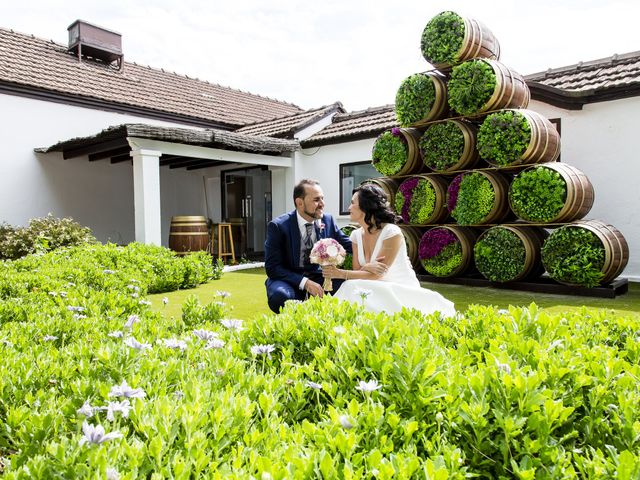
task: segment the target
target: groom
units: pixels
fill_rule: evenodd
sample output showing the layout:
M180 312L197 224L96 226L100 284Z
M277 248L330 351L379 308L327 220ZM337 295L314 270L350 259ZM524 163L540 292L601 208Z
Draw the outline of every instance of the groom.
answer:
M265 244L265 267L267 275L266 285L269 308L277 314L287 300L303 300L310 296L323 296L322 273L318 265L309 263L309 254L315 242L324 238L335 238L350 254L352 250L350 240L337 226L332 216L324 213L324 197L322 189L316 180L303 179L295 187L293 193L295 210L280 216L269 222ZM339 287L342 281L333 280L334 291Z

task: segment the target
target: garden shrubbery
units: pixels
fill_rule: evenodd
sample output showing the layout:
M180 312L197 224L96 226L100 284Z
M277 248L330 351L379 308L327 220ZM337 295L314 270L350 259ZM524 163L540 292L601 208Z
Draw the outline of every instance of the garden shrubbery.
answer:
M534 307L502 311L478 306L452 319L407 312L393 316L366 314L359 306L328 298L289 303L280 316L270 315L249 323L225 318L225 311L190 300L181 319L167 319L146 309L140 312L87 309L81 312L50 310L27 322L3 323L0 332L2 389L0 393L0 464L6 478L116 478L252 478L523 478L614 477L623 471L628 479L640 474L638 425L640 412L638 321L585 310L574 314L549 314ZM69 300L56 297L55 301L74 306Z

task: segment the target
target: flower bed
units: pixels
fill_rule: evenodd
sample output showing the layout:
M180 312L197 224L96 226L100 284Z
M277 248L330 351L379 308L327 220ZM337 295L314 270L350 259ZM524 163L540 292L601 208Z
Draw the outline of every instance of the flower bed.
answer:
M437 119L443 116L446 112L446 88L444 79L434 73L418 73L406 78L400 86L396 94L395 103L396 118L401 126L406 127L418 123Z
M465 28L464 19L454 12L450 11L445 11L432 18L425 27L421 39L421 50L424 58L433 65L444 64L455 64L458 60L458 54L462 48L465 35Z
M563 209L567 196L567 185L560 173L546 167L542 166L528 169L516 175L510 186L509 195L509 200L511 208L518 217L528 221L537 222L549 222L554 220Z
M493 186L487 177L478 172L462 173L455 177L449 186L447 192L447 207L449 211L458 224L463 225L467 225L482 224L494 208L496 194Z
M526 266L526 250L524 244L517 234L511 230L501 227L493 227L481 235L475 245L474 250L474 256L476 265L481 274L486 278L492 281L499 282L508 282L522 277Z
M478 158L475 148L475 128L468 124L455 120L430 125L425 131L419 142L420 151L424 164L430 169L441 172L463 169L472 166Z
M573 225L567 225L552 232L545 242L542 248L542 262L550 276L557 281L568 284L589 287L594 287L600 284L604 276L603 271L605 259L605 249L603 244L596 234L585 228Z
M470 60L454 68L448 83L448 101L451 108L462 115L470 115L479 112L482 108L489 100L493 94L497 85L495 73L490 64L482 60Z
M483 122L478 130L477 147L481 158L499 166L507 166L519 161L527 149L531 140L531 128L525 116L519 112L511 110L490 114Z
M463 261L461 244L457 236L449 229L437 227L426 232L422 237L419 248L419 253L420 259L425 270L434 276L445 277L449 276L459 268Z
M399 128L394 128L389 131L383 132L376 140L373 147L372 156L372 164L377 171L385 176L392 176L398 174L409 160L409 144Z
M442 217L442 213L444 192L444 183L436 179L423 176L415 176L407 179L400 184L395 198L395 209L401 216L405 223L416 224L426 224L431 223L437 219Z

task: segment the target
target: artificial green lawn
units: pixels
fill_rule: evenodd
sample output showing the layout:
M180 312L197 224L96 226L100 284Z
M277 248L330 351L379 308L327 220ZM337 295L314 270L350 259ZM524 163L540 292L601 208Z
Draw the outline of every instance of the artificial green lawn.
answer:
M519 306L528 305L533 302L552 311L576 310L585 306L590 308L613 309L617 314L640 317L640 283L630 283L629 292L614 299L608 299L563 295L545 294L479 287L424 283L424 287L437 291L453 302L458 310L465 310L470 304L493 305L499 308L506 308L510 305ZM232 294L225 301L232 309L231 318L252 319L264 314L269 314L264 283L266 276L263 268L226 272L220 280L214 280L195 289L177 291L166 294L149 295L154 310L163 311L165 316L181 316L181 304L190 295L196 295L202 303L208 303L221 298L215 293L222 290ZM166 296L170 302L164 307L161 299Z

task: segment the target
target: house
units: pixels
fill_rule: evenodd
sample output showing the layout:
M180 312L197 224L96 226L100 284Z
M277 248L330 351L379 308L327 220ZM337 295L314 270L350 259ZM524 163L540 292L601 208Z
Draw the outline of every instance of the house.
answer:
M72 35L69 46L0 28L0 109L4 113L1 137L4 148L0 163L0 220L19 225L27 223L30 218L43 215L70 216L92 229L99 240L125 243L135 240L167 245L171 218L177 215L203 215L214 222L239 220L246 227L245 252L258 254L262 251L266 224L271 218L292 208L291 191L296 180L305 177L319 178L324 188L329 211L336 212L339 222L347 224L346 206L352 187L373 174L369 159L376 135L396 124L392 105L347 113L339 102L309 110L287 103L123 60L118 34L84 22L75 22L68 28L72 34L79 28L87 35ZM596 201L590 216L614 224L626 236L632 253L640 246L640 225L634 221L640 197L640 189L633 188L640 169L632 150L634 115L640 112L640 51L527 76L533 99L530 108L559 121L562 135L562 160L583 170L595 185ZM632 255L624 276L640 280L640 261Z

